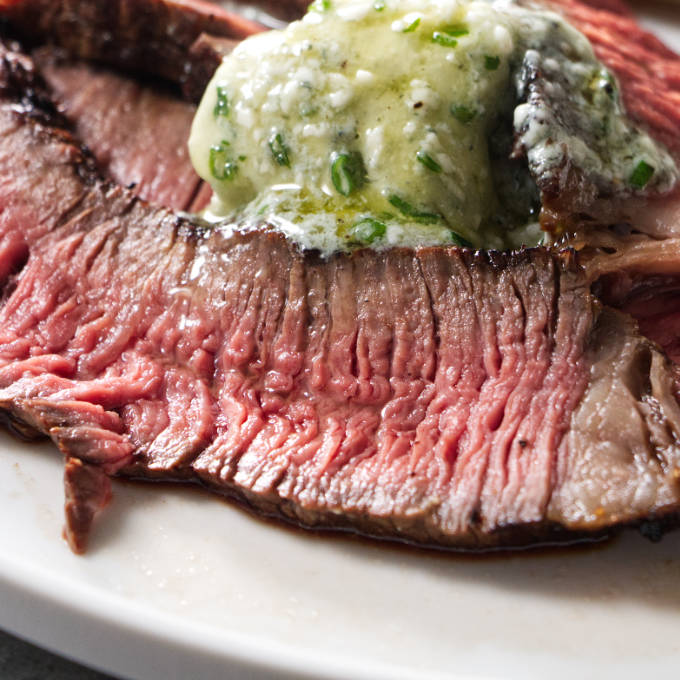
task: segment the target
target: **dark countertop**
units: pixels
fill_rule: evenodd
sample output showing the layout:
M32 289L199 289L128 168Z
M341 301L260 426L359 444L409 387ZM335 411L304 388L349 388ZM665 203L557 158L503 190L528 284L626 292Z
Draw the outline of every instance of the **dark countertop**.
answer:
M115 680L111 676L100 673L41 649L0 630L0 680Z

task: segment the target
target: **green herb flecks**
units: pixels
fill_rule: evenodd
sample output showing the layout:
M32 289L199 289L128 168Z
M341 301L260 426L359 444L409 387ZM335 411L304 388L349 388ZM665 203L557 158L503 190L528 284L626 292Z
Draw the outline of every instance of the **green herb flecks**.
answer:
M446 34L446 33L438 31L434 31L432 35L432 42L446 47L456 47L459 41L454 37Z
M648 184L655 172L655 168L642 159L636 166L631 175L629 181L632 186L637 189L642 189Z
M226 117L229 115L230 109L229 101L226 86L217 85L217 99L213 111L214 118L222 117Z
M461 105L452 104L450 110L451 114L453 115L456 120L463 124L467 124L471 122L477 115L477 111L467 106Z
M312 10L320 12L324 12L330 10L332 5L330 0L315 0L310 6L310 10Z
M441 31L451 36L456 37L461 37L469 34L469 29L465 25L461 24L457 24L455 25L449 25L442 28Z
M449 232L451 241L454 245L461 247L465 247L470 248L473 244L456 232L451 231Z
M361 154L357 152L349 152L347 153L333 153L331 156L331 179L336 190L343 196L348 196L353 192L361 187L366 182L366 171Z
M437 214L419 210L396 194L392 194L388 198L389 203L399 210L404 215L418 222L426 224L432 224L440 221L440 216Z
M275 162L280 166L290 167L290 150L286 144L281 133L276 133L272 134L268 141L268 145Z
M500 65L500 57L498 56L484 55L484 61L485 69L490 71L494 71L498 69Z
M384 0L376 0L373 4L373 6L374 10L380 12L384 10L386 6L386 4Z
M217 145L211 146L209 154L209 166L212 176L216 179L222 181L232 180L236 175L238 171L238 165L231 157L229 151L229 143L224 141Z
M352 226L348 233L349 236L352 241L361 244L370 244L385 235L386 231L386 225L382 222L367 216Z
M417 29L421 22L421 18L419 17L409 24L409 25L402 29L403 34L404 33L408 33L413 32Z
M430 156L427 152L421 150L416 153L417 160L424 166L433 172L440 173L442 169L441 165Z

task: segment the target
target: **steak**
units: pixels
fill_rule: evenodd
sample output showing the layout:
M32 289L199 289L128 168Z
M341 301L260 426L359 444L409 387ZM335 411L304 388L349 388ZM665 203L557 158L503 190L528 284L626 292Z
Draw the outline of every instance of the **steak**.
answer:
M158 2L144 0L110 3L87 3L17 2L5 0L0 6L3 16L12 22L13 31L35 44L49 43L59 48L40 46L33 54L61 110L74 122L76 134L93 152L100 167L116 182L133 188L143 198L175 210L198 211L207 205L212 190L196 176L188 156L187 141L195 107L191 101L181 101L173 90L179 84L188 100L198 100L221 59L242 38L262 29L258 25L201 0ZM109 64L153 76L154 82L143 82L72 57L86 57L102 64Z
M29 46L49 43L61 46L74 56L116 66L132 72L136 76L143 74L159 77L188 88L195 96L200 96L217 63L216 53L204 49L191 49L196 43L201 44L206 36L213 38L242 39L264 28L260 25L204 0L111 0L93 2L89 0L0 0L0 15L12 25L12 31ZM221 49L214 40L215 52Z
M210 194L194 170L189 157L187 145L189 131L195 111L194 105L161 88L132 80L114 72L79 61L67 60L51 48L41 48L32 55L49 86L60 109L73 122L76 135L93 153L100 168L119 184L132 187L136 194L149 201L180 211L200 210L205 204L205 196ZM204 204L195 204L198 196Z
M271 229L241 230L238 224L207 230L104 179L94 157L78 142L68 122L56 110L32 60L12 45L3 49L0 65L0 280L0 408L11 427L24 436L49 435L65 456L67 535L74 550L83 551L94 514L109 500L109 475L199 482L264 514L311 527L353 530L373 536L448 547L486 548L601 535L623 524L674 523L680 503L680 411L674 395L674 370L659 348L640 335L631 318L601 304L590 291L591 280L571 250L529 249L512 253L478 252L457 248L366 250L325 258L296 248Z

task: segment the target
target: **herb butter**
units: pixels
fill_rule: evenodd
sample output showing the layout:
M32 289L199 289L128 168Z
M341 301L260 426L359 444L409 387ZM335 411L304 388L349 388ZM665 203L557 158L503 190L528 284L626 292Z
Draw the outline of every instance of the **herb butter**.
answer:
M538 223L541 182L564 167L566 156L603 191L664 190L677 181L677 169L667 152L627 120L620 104L615 79L595 58L587 40L555 14L506 2L471 2L462 0L317 0L302 20L244 41L224 60L207 89L191 130L190 153L197 171L215 190L206 218L214 220L239 215L255 223L267 221L303 246L327 253L364 245L376 247L454 244L488 248L505 248L536 244L544 238ZM552 76L538 87L530 74L540 71Z

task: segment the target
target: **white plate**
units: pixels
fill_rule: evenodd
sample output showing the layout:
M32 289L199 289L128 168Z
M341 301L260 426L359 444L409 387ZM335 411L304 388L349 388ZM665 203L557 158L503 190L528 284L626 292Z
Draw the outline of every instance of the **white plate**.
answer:
M114 502L97 526L90 552L84 557L73 556L60 538L62 522L61 460L49 445L23 445L0 433L0 626L73 658L126 677L147 680L299 677L322 678L499 678L517 680L676 677L680 663L680 531L656 546L632 533L607 546L537 554L476 558L418 552L346 538L318 537L265 524L209 495L181 487L116 484ZM651 26L680 48L678 9L647 13Z

